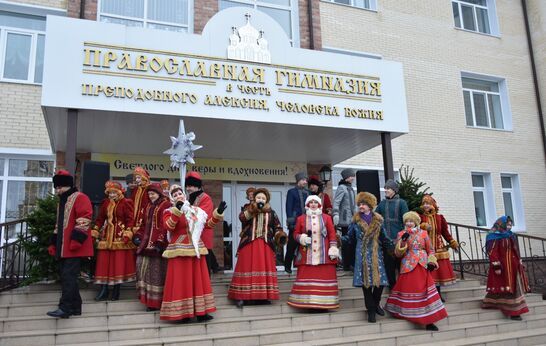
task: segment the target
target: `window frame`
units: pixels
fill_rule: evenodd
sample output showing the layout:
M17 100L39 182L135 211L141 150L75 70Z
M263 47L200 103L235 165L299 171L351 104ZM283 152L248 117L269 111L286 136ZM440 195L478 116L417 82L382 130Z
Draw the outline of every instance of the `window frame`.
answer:
M471 72L461 71L460 81L461 83L462 97L462 101L465 124L466 128L481 129L499 131L513 131L512 113L509 98L509 94L506 79L502 77L487 75ZM473 92L486 94L486 99L487 119L489 127L481 126L476 125L476 121L474 103ZM500 99L501 116L503 123L503 128L494 128L490 126L491 122L491 115L489 109L489 103L487 98L487 94L498 95ZM486 82L497 83L499 91L495 92L466 88L463 85L463 78L468 78ZM466 118L466 106L464 96L464 91L470 91L470 98L472 113L473 125L468 125Z
M265 2L261 0L225 0L228 1L249 5L252 5L254 10L259 11L258 6L270 8L280 10L285 10L290 12L291 24L292 37L288 37L293 47L300 47L300 40L299 13L298 0L289 0L291 4L287 6L283 5L279 5ZM222 0L218 0L218 7L220 7ZM261 11L266 14L268 13Z
M514 218L515 223L513 226L512 230L516 232L521 232L526 230L526 225L523 207L520 184L519 175L514 173L500 173L501 185L500 183L501 193L501 199L503 202L503 208L505 216L506 214L506 208L504 204L504 193L510 193L511 195L512 210L514 215L510 215ZM511 188L506 188L502 187L502 178L510 178L511 182Z
M43 83L39 82L35 82L36 56L38 41L38 36L42 34L45 38L45 31L26 29L17 28L4 26L0 26L0 82L17 83L23 84L40 85ZM31 41L28 74L26 80L20 79L4 78L5 58L7 51L7 38L9 34L17 34L31 37Z
M101 10L101 5L104 0L97 0L97 21L102 23L101 16L113 18L138 22L142 22L142 28L157 30L163 30L161 29L153 28L148 26L148 24L156 24L177 27L185 28L187 33L194 33L194 0L188 0L188 12L187 25L181 24L147 19L148 11L148 4L149 0L144 0L144 7L143 18L134 17L128 16L124 16L115 14L103 13Z
M495 220L496 211L492 185L491 173L487 172L473 171L471 173L471 185L473 198L474 210L473 214L474 218L474 222L477 227L484 227L488 228L492 225ZM476 204L474 198L474 192L483 192L484 202L485 221L485 225L478 225L478 222L476 212ZM483 187L475 187L472 182L472 179L474 175L483 177L484 185Z
M500 33L498 23L496 7L496 2L493 0L485 0L487 4L486 6L479 5L468 3L463 0L451 0L452 13L453 11L453 4L456 3L458 10L461 23L461 27L457 26L455 19L455 13L452 14L454 27L455 29L484 35L491 36L499 37ZM473 17L474 23L476 30L472 30L464 28L464 20L462 14L462 7L464 3L464 6L472 7ZM489 32L485 32L479 31L478 21L476 8L485 9L487 12L487 16L489 24Z
M351 4L347 4L339 3L334 0L320 0L327 3L328 3L354 8L375 12L378 12L377 1L378 0L369 0L369 7L360 7L355 5L355 0L350 0Z

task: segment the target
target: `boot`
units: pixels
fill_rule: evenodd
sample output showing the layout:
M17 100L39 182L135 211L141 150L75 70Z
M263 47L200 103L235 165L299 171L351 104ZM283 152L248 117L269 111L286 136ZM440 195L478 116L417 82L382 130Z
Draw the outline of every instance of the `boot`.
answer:
M442 295L441 292L441 286L436 286L436 288L440 297L441 300L444 304L445 300Z
M430 324L426 325L425 329L429 331L437 331L439 330L437 326L434 324Z
M376 323L376 315L375 311L372 311L368 310L368 322L372 323Z
M109 292L108 285L101 285L101 288L99 292L95 298L96 301L100 301L107 300Z
M206 315L198 316L197 317L197 321L200 322L205 322L213 319L213 316L212 316L208 314L204 314Z
M120 292L120 284L118 284L114 285L111 301L115 301L119 300Z
M242 300L238 300L237 302L236 300L236 305L238 308L242 308L244 304L244 301Z

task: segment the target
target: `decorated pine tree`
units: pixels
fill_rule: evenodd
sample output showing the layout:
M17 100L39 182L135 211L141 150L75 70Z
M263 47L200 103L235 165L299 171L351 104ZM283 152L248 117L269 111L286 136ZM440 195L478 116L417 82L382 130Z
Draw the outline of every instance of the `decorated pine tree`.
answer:
M399 187L399 196L407 202L410 211L415 211L421 213L420 205L424 194L432 194L432 192L429 192L429 187L425 187L426 183L420 181L414 174L414 169L407 166L402 165L400 168L400 180L398 181Z
M23 284L28 284L46 279L54 280L58 278L57 262L53 257L49 255L47 249L51 235L53 234L56 220L56 211L58 200L57 196L49 195L48 197L38 200L36 208L28 214L26 219L29 227L29 232L32 237L28 239L22 239L23 247L27 254L27 260L31 265L28 273L28 277Z

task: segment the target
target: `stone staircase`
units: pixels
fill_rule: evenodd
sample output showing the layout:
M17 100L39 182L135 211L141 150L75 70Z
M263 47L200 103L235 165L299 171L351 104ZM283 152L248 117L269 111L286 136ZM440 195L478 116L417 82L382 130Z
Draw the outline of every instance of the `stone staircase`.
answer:
M145 312L145 308L135 298L135 291L132 286L123 287L120 301L95 302L93 298L97 291L93 287L80 290L84 301L82 316L74 316L68 319L54 319L45 315L46 311L55 309L59 296L58 285L35 285L6 292L0 294L0 346L17 345L175 345L227 345L231 346L252 345L498 345L546 345L546 302L538 294L528 294L527 301L530 311L520 322L505 318L498 310L481 310L480 305L485 290L478 280L461 281L451 288L443 290L449 317L438 323L440 332L428 332L405 321L386 316L378 318L378 323L372 324L367 322L361 289L352 287L352 276L348 275L339 277L341 308L335 312L301 312L290 307L285 303L295 276L279 276L281 300L270 305L248 306L238 309L227 298L227 289L230 279L229 275L215 274L212 279L217 308L213 320L207 323L195 323L183 325L161 322L157 312Z

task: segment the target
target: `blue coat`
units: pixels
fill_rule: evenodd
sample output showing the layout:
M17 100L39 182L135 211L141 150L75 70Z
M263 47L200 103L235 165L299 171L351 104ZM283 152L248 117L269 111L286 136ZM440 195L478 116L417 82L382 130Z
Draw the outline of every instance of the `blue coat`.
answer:
M302 191L302 199L300 199L299 190L300 190L297 186L288 190L286 200L286 207L287 223L289 227L293 229L296 223L296 218L305 213L305 199L309 196L309 192L305 188L301 189Z
M353 286L358 287L383 286L387 286L388 282L385 270L383 258L383 250L392 247L392 242L386 235L385 230L382 225L383 218L378 213L374 213L372 220L369 226L360 218L360 214L356 213L349 227L347 235L342 239L352 244L356 243ZM375 236L370 236L363 239L366 233L362 226L375 229L367 234L375 234ZM378 275L375 281L373 276L374 266ZM377 242L376 250L377 252L374 257L374 243Z

